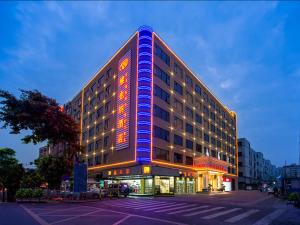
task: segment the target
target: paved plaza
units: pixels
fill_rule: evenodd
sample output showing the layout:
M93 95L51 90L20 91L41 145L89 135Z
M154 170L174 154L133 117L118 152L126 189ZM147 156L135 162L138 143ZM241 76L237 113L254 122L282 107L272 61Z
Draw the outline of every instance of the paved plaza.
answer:
M19 207L19 213L23 221L19 220L17 214L9 219L0 221L0 225L29 224L51 225L54 224L62 225L97 224L101 225L134 224L152 225L159 224L175 224L179 225L188 224L206 224L210 225L221 224L265 225L290 224L295 225L300 223L300 210L293 207L280 200L266 194L255 191L247 192L241 191L232 193L205 195L201 194L193 195L184 195L172 197L139 198L105 199L100 201L77 203L63 203L29 204L14 205ZM1 214L1 219L5 216ZM3 203L0 207L4 207Z

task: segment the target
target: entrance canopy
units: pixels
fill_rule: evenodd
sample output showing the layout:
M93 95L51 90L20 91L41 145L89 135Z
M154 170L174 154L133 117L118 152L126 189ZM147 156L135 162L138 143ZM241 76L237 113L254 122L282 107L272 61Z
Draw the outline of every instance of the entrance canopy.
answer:
M215 158L206 156L199 156L201 157L196 157L194 160L194 166L195 170L209 170L223 173L227 173L228 169L227 169L229 164L225 161L219 160Z

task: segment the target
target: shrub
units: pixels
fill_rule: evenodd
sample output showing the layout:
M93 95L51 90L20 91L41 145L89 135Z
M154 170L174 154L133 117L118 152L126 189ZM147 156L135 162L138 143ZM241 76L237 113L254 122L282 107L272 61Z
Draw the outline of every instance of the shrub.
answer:
M42 197L43 193L42 189L19 189L16 194L16 198L19 199L27 199L36 198L40 199Z
M295 202L299 201L299 194L295 192L293 192L288 195L288 200L291 201Z

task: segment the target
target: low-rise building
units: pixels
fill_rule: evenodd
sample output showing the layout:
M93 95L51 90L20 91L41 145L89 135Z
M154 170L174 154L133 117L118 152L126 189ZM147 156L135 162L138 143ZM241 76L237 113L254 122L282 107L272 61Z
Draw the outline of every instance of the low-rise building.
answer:
M238 138L238 156L239 176L238 181L239 179L239 188L244 190L247 186L251 186L252 188L256 188L263 183L269 183L274 181L277 175L276 166L272 165L270 160L268 160L263 157L263 153L255 151L251 146L249 141L245 138Z

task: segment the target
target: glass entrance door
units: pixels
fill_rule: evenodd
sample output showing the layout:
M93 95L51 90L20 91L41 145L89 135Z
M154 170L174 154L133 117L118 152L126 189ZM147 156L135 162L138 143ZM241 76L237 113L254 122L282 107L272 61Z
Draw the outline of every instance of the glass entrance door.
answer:
M170 183L169 179L170 178L166 179L161 178L160 181L160 193L164 194L169 193L170 193Z

